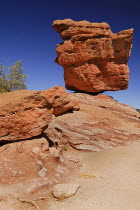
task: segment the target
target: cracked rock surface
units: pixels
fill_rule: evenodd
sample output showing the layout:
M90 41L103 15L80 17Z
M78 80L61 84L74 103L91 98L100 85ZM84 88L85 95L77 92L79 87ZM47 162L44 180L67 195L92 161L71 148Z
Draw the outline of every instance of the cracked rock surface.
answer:
M78 110L79 106L75 101L70 99L64 88L60 86L55 87L44 91L29 91L27 90L15 91L8 93L4 93L0 95L0 142L9 142L16 141L33 138L43 133L43 131L48 125L53 115L58 115L63 113L69 110Z

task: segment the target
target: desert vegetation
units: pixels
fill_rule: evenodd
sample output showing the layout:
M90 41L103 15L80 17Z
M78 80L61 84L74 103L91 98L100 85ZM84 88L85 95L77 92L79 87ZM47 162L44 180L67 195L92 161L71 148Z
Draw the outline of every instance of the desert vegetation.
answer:
M27 87L25 83L25 81L28 76L25 74L24 73L22 65L22 61L20 60L16 61L15 63L8 67L8 73L6 73L6 66L5 66L1 64L0 65L0 93L6 92L10 92L15 90L19 90L26 89Z

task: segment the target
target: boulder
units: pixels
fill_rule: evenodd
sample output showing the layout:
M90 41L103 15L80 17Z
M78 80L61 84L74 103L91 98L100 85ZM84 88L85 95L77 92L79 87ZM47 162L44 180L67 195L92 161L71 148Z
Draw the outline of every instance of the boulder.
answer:
M52 192L53 192L54 197L59 198L57 199L62 200L64 199L72 196L76 194L77 191L80 186L79 184L59 184L55 185Z
M53 26L56 32L60 33L61 37L65 41L62 43L57 45L56 51L58 56L56 59L57 63L64 67L64 77L66 88L70 90L80 91L87 92L100 92L112 90L123 90L128 87L129 77L129 69L127 64L132 46L133 29L125 30L120 32L116 34L113 34L110 27L107 23L91 23L87 21L74 21L70 19L66 19L64 20L58 20L54 21Z
M52 106L48 100L42 95L40 91L34 91L23 90L19 91L16 91L8 93L1 94L0 97L1 101L0 102L0 131L1 129L0 136L0 141L15 141L20 140L27 139L40 135L45 127L47 126L51 118L52 114Z
M60 86L55 86L57 87L54 87L48 90L42 91L43 95L45 95L45 96L52 105L53 107L53 114L56 116L62 114L63 114L69 110L77 110L78 112L79 108L79 104L75 100L71 100L71 99L68 94L64 88Z
M4 93L0 94L0 142L9 141L16 141L20 140L29 139L37 136L42 134L44 130L48 125L53 115L57 115L62 114L69 110L78 110L79 106L75 100L71 100L63 87L59 86L43 91L31 91L25 90L15 91L8 93Z
M53 118L50 122L48 128L44 131L49 138L55 143L59 145L65 145L69 144L73 147L80 150L100 151L100 150L128 144L132 142L140 140L140 115L133 107L119 103L112 98L108 96L104 95L98 95L94 96L89 94L79 93L71 93L70 97L78 101L80 105L80 109L78 112L68 113L64 115Z

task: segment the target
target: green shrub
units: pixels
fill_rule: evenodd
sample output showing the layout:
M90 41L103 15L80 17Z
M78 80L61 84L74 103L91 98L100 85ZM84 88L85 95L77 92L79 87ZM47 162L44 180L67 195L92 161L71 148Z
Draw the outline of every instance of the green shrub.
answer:
M0 93L13 91L16 90L26 89L27 88L25 82L25 80L28 76L25 74L24 74L22 65L22 61L20 60L16 62L8 68L8 74L5 73L5 71L6 67L1 64L0 65Z

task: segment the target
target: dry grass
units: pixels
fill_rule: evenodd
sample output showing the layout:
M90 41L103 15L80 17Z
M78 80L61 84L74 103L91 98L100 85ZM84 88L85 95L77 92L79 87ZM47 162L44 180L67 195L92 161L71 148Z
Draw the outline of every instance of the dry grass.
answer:
M92 174L82 174L81 173L80 178L96 178L96 176Z

